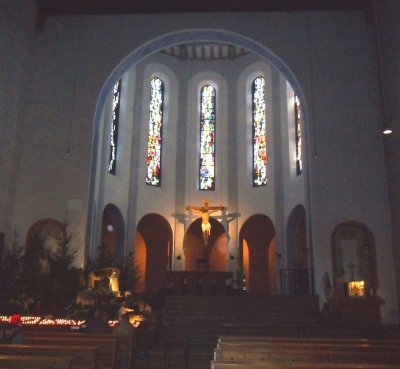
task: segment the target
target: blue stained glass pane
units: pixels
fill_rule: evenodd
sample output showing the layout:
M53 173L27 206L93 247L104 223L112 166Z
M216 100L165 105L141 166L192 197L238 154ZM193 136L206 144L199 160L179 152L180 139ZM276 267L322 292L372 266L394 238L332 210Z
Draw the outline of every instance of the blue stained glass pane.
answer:
M118 138L119 116L120 107L120 103L121 85L122 81L121 79L114 85L113 94L112 116L111 129L110 145L109 162L108 169L109 173L115 175L116 171L116 162L117 154Z
M149 119L148 150L147 148L147 167L146 184L156 186L160 186L161 182L161 162L162 140L163 109L164 99L164 85L161 79L155 77L151 81L150 96Z
M266 132L266 112L265 89L265 79L262 77L257 77L252 84L252 124L253 132L252 136L253 142L253 186L259 186L267 184L267 155Z
M199 182L199 186L200 190L215 190L215 140L216 118L216 93L215 88L209 85L205 85L201 91L201 97L200 128L200 159Z

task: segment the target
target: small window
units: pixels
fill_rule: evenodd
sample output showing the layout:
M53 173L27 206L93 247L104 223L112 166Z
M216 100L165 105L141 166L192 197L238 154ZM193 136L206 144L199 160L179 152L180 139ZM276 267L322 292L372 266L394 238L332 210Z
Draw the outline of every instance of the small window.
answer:
M201 107L200 114L200 149L199 190L215 190L215 158L216 126L216 91L214 87L210 85L206 85L201 89L200 106Z
M255 79L252 84L252 133L253 155L253 186L259 186L266 185L267 181L267 156L266 133L266 112L265 89L265 79L260 76Z
M295 133L296 155L296 173L297 175L301 175L303 170L302 159L302 141L301 120L301 111L300 104L299 100L297 96L295 96L294 99L295 122Z
M149 118L149 128L147 152L147 167L146 184L154 186L161 186L161 163L162 141L163 110L164 100L164 84L162 80L156 77L151 80L150 93Z
M110 145L109 162L108 169L109 173L116 175L116 160L117 156L118 136L119 123L120 103L121 86L122 80L120 79L114 86L113 92L112 113L111 128Z

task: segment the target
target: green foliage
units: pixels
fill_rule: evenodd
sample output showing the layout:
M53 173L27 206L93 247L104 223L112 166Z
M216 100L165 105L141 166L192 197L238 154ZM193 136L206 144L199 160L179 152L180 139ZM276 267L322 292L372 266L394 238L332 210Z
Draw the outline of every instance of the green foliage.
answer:
M30 246L26 249L23 257L22 280L23 283L22 288L22 292L28 296L36 302L44 300L46 298L46 294L50 280L47 275L47 269L48 269L44 246L46 240L37 235L35 235Z
M18 243L18 238L16 232L14 232L13 239L10 247L5 249L3 258L0 265L0 310L6 313L13 312L17 310L22 310L22 303L20 302L22 286L22 281L23 251L22 247Z
M76 250L72 250L70 245L71 235L57 242L57 249L54 253L46 251L46 237L37 234L33 239L31 245L26 251L23 260L23 268L22 279L24 288L23 292L38 304L40 304L43 313L59 314L63 314L65 308L70 304L77 293L79 288L80 270L73 266Z
M131 255L126 256L123 264L121 274L119 278L119 285L121 291L129 291L134 292L136 287L139 280L138 269L133 261L133 254L129 254Z
M49 288L47 292L49 301L53 311L61 311L72 302L79 289L80 269L74 267L73 265L76 253L76 250L71 250L70 245L71 236L68 236L66 239L60 242L58 252L48 257L50 268L50 276L51 282L48 288Z

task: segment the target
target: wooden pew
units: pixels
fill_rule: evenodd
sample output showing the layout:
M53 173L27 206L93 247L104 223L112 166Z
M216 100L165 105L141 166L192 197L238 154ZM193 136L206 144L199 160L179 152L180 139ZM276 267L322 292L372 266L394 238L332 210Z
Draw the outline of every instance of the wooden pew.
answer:
M50 359L55 360L59 357L67 356L76 358L76 362L83 365L88 368L97 369L98 365L98 356L99 346L87 346L45 345L13 344L0 344L0 355L10 355L24 357L31 357L38 356L47 357Z
M339 350L329 349L311 350L299 348L265 349L253 349L245 347L243 349L235 348L230 349L224 348L216 348L214 354L214 361L224 361L249 360L253 361L297 363L300 362L311 362L330 363L334 362L347 363L371 363L394 364L400 363L400 353L365 351L361 352L355 351L348 351L344 352Z
M108 337L97 337L96 335L92 335L89 337L72 337L67 337L59 335L56 336L52 335L50 337L46 336L38 336L27 334L24 339L24 343L34 345L78 346L95 346L99 348L98 353L98 365L101 367L106 366L115 369L117 368L117 346L118 342L116 338Z
M109 366L113 369L117 369L121 366L120 364L125 356L127 359L127 368L134 368L134 337L130 335L118 334L108 333L110 334L98 334L74 332L55 332L33 331L25 332L25 341L33 343L44 342L50 343L50 340L68 345L83 345L87 342L91 342L96 345L100 346L99 353L99 362L100 366L104 365Z
M77 359L76 357L66 356L55 356L29 355L8 355L0 354L0 368L5 369L73 369Z
M267 369L271 368L278 369L294 368L327 369L333 368L348 369L364 368L375 369L400 369L400 340L385 340L322 338L265 337L247 336L220 336L214 354L213 369Z
M269 362L271 363L256 361L237 361L231 362L227 361L221 362L215 361L211 361L211 369L399 369L400 365L371 364L343 363L323 363L309 362L287 363L281 363Z
M258 336L243 336L223 335L219 337L218 342L234 342L238 341L243 342L296 342L321 343L345 343L358 344L389 345L398 345L400 348L400 340L396 339L376 339L354 338L322 337L302 337L302 338L287 336L289 337L280 337Z
M327 350L346 352L368 352L372 351L376 353L396 353L400 352L400 345L386 344L388 345L378 345L371 343L344 343L340 342L336 343L324 342L305 342L298 340L299 341L279 342L261 342L257 341L249 342L218 342L217 347L224 349L238 349L242 350L249 349L284 350L298 349L314 351Z

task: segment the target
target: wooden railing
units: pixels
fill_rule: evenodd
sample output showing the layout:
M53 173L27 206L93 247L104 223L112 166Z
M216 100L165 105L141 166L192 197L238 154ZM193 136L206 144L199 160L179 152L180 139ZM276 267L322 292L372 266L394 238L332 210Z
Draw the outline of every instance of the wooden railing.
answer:
M286 295L307 295L311 294L310 281L310 270L301 268L293 268L289 269L280 269L280 286L281 294Z

